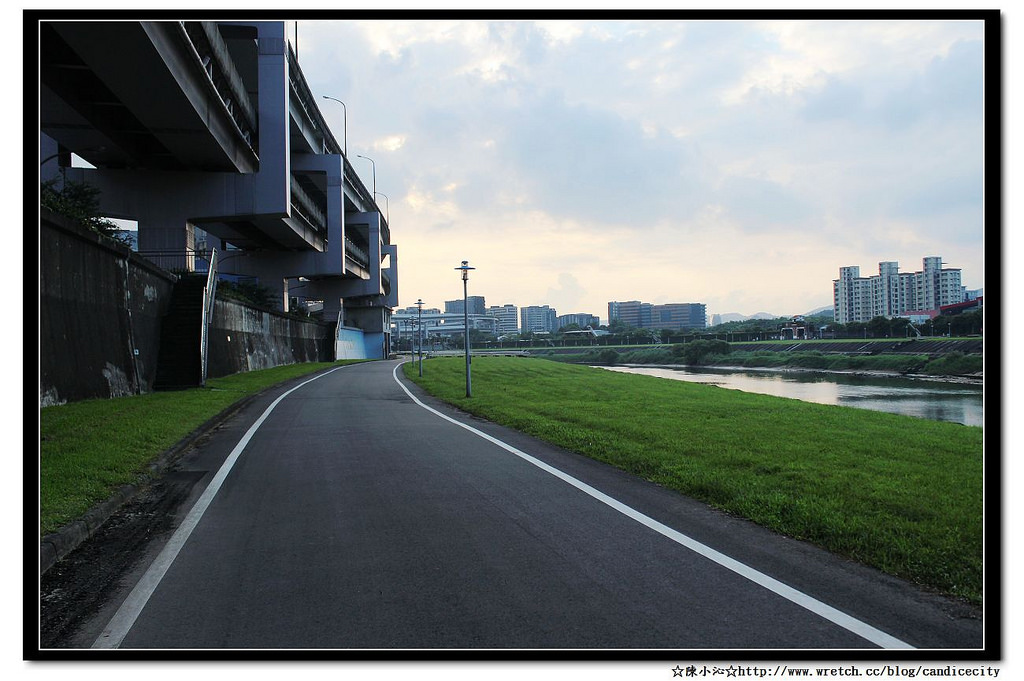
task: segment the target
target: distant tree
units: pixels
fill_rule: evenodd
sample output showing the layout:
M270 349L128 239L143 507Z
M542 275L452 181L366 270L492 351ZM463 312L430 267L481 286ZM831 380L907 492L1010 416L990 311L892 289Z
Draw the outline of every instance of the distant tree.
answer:
M612 334L626 334L634 330L636 328L620 319L612 319L606 329Z
M682 357L686 364L695 365L699 365L709 357L713 355L721 356L731 353L731 347L728 342L720 340L708 340L700 339L693 342L675 346L673 348L673 354Z
M868 334L873 338L880 338L885 336L888 328L888 320L884 317L876 316L864 324Z

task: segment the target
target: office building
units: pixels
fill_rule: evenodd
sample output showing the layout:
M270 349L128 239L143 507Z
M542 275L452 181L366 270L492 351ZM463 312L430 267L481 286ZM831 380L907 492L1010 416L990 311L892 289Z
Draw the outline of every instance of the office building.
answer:
M615 320L619 320L628 325L636 328L681 330L702 329L707 327L706 305L702 303L684 303L654 304L637 301L613 301L608 303L609 325Z
M595 328L600 325L600 321L598 317L587 313L577 313L558 316L556 322L557 328L563 328L572 324L576 324L580 329Z

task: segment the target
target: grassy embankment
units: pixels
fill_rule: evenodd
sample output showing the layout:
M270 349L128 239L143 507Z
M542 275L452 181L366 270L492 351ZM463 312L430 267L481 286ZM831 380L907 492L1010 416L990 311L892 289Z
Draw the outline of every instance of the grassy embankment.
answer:
M796 368L826 371L873 371L936 376L968 376L983 371L983 359L981 355L952 352L933 359L926 355L849 355L811 351L777 352L768 350L752 352L736 351L725 353L710 353L700 357L698 361L688 361L669 346L650 348L605 350L590 350L578 353L546 353L542 350L532 353L548 359L562 362L592 364L650 364L712 366L728 366L756 368Z
M464 364L462 358L433 358L424 365L424 378L405 364L406 376L442 399L465 410L599 460L762 525L921 584L980 604L982 597L982 429L863 410L815 404L688 383L523 358L478 357L473 360L473 398L465 398Z
M112 399L89 400L40 409L40 532L43 536L79 517L94 505L107 499L118 487L136 482L144 476L150 463L202 424L239 400L286 380L353 361L295 364L208 380L206 387L182 391L162 392Z

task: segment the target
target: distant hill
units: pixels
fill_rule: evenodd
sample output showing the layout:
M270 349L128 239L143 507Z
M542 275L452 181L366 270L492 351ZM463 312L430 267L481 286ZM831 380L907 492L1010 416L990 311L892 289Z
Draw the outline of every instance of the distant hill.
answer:
M764 312L758 312L752 315L745 315L738 313L728 313L712 315L709 321L709 326L715 326L731 322L740 322L755 319L777 319L781 317L788 317L793 315L780 315ZM815 309L805 313L801 316L833 316L833 306L828 306Z
M716 325L730 322L745 321L752 319L774 319L779 316L764 312L759 312L752 315L745 315L738 313L727 313L713 316Z

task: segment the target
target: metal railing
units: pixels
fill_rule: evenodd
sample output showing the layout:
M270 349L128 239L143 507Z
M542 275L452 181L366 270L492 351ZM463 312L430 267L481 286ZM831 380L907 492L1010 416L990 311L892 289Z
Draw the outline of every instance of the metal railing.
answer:
M369 257L367 252L356 244L346 236L345 241L345 255L365 268L369 269Z
M258 127L255 107L250 99L242 79L234 65L226 44L219 32L215 22L180 21L180 25L185 37L194 49L196 57L206 72L214 88L245 141L253 150L258 152Z
M210 255L207 251L190 248L171 250L139 250L138 254L159 267L170 272L190 274L207 272L210 267Z
M291 204L307 221L326 237L327 223L326 217L324 213L316 203L302 187L293 173L290 180L291 194Z
M200 344L201 352L201 376L200 385L204 387L208 375L209 351L209 329L212 324L213 316L213 309L216 296L217 280L217 252L214 248L210 254L208 262L208 275L203 294L203 301Z

